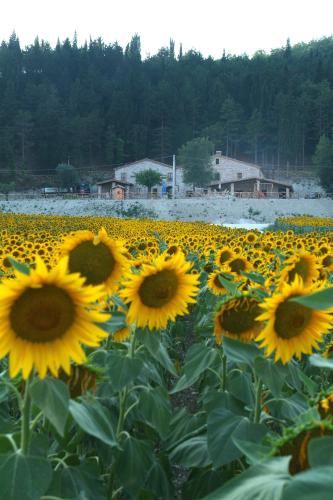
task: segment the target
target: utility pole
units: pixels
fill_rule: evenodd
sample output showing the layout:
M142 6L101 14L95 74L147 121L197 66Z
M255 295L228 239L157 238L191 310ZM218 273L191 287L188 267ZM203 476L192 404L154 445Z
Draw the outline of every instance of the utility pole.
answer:
M172 198L175 199L176 195L176 156L177 155L173 154L173 166L172 183Z

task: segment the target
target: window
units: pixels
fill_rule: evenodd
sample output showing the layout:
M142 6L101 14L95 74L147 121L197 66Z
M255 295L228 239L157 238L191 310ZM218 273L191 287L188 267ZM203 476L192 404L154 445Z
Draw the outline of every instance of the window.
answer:
M220 160L221 159L217 158L215 160L216 165L219 165L220 164Z
M172 176L173 178L172 172L168 172L167 175L167 181L170 182L172 181Z
M121 181L126 181L127 177L126 172L121 172Z
M237 173L237 178L238 180L242 179L242 173L240 172Z
M219 172L215 172L214 175L214 180L220 180L220 173Z

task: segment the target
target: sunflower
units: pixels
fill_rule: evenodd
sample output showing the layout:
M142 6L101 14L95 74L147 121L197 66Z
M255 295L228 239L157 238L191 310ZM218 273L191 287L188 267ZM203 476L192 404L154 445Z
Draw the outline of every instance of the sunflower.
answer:
M169 319L174 320L177 315L185 315L188 311L188 304L195 303L194 296L197 294L199 277L197 274L190 274L191 264L186 261L183 254L179 252L173 256L166 260L163 255L159 256L151 265L143 264L140 274L126 273L124 281L124 288L118 293L125 302L130 304L127 316L127 320L129 324L134 323L139 327L143 327L147 326L151 329L159 329L165 327Z
M119 343L123 342L129 338L130 338L131 334L131 332L130 328L126 327L124 327L114 333L112 338L114 342L119 342Z
M259 302L254 298L245 293L238 297L230 298L221 305L215 316L214 327L214 334L216 338L216 343L221 344L223 335L246 342L250 342L251 340L255 339L262 328L262 324L255 320L260 313Z
M328 421L314 421L295 429L288 429L285 435L276 442L272 452L276 456L285 456L292 455L289 464L289 471L292 476L309 468L308 453L308 447L309 443L312 439L333 434L333 427Z
M212 273L208 276L207 285L210 289L215 295L224 295L228 294L228 293L227 289L223 286L220 280L221 272L217 271Z
M317 261L316 256L311 253L307 251L301 251L295 255L288 258L284 263L284 268L281 273L280 280L280 288L284 282L291 283L293 282L296 275L297 275L302 279L305 286L309 286L318 278L319 274Z
M301 354L311 354L314 349L318 348L318 343L322 340L322 336L330 330L332 319L330 314L333 308L322 311L312 309L291 300L296 297L307 295L311 290L303 285L302 280L296 275L293 284L284 283L281 291L264 300L261 307L266 311L257 318L260 321L267 321L266 326L257 338L261 343L261 347L266 347L266 356L271 355L275 350L275 361L281 359L282 363L286 363L295 355L300 358Z
M68 374L62 370L60 370L59 377L62 381L64 381L68 386L71 398L74 399L84 394L90 390L95 391L98 374L95 368L91 367L87 365L80 365L78 366L71 366L70 373Z
M245 241L250 244L252 244L256 242L258 238L258 236L255 232L249 231L246 235L245 237Z
M230 248L226 246L224 246L217 252L216 259L216 263L218 266L222 266L235 256L235 255L234 251Z
M126 264L126 259L123 255L126 251L122 244L109 238L104 228L102 228L96 237L91 231L80 231L66 239L62 248L62 254L68 255L68 270L72 273L79 273L86 279L85 284L90 285L104 285L108 293L113 293L118 287L118 283L121 277Z
M331 394L330 394L326 397L319 400L317 405L319 414L320 414L321 418L327 418L328 416L333 417L333 393Z
M226 271L231 273L240 277L242 272L249 272L252 270L252 266L250 262L248 261L244 255L240 254L235 257L231 259L227 262L225 267Z
M0 358L9 353L9 371L11 377L15 377L22 368L23 379L27 379L34 366L41 378L45 378L48 368L56 378L61 367L69 374L71 359L79 364L84 362L86 357L80 343L89 346L97 346L107 334L95 325L96 322L103 322L109 317L91 309L91 303L101 298L102 287L83 287L84 279L77 274L66 274L67 259L60 261L57 267L48 272L44 263L39 259L35 268L28 275L15 271L16 279L6 279L0 286Z
M333 253L332 253L325 255L321 260L321 265L324 270L328 272L332 272L333 270Z

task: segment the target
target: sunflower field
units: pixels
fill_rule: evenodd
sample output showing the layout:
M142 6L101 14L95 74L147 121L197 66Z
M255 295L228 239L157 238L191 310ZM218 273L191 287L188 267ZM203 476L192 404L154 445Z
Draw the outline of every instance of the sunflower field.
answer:
M278 219L272 228L263 232L226 228L208 224L146 220L124 220L100 217L38 216L0 213L0 500L107 500L114 499L301 500L333 499L333 220L304 217Z

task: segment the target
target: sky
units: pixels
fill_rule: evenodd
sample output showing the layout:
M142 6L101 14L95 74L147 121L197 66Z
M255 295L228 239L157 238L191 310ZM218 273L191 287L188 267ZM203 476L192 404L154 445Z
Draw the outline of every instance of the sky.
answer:
M23 47L32 43L36 36L49 42L54 47L58 38L62 41L67 37L73 39L75 30L80 45L90 38L102 37L105 43L117 42L124 48L135 33L141 35L142 57L155 54L162 47L168 46L170 37L175 41L177 53L181 42L184 52L191 49L199 50L205 57L221 58L224 48L227 54L247 54L251 56L258 50L267 51L284 46L288 37L292 45L332 35L333 31L332 17L333 11L333 0L116 0L9 0L0 0L0 40L8 40L11 33L15 31Z

